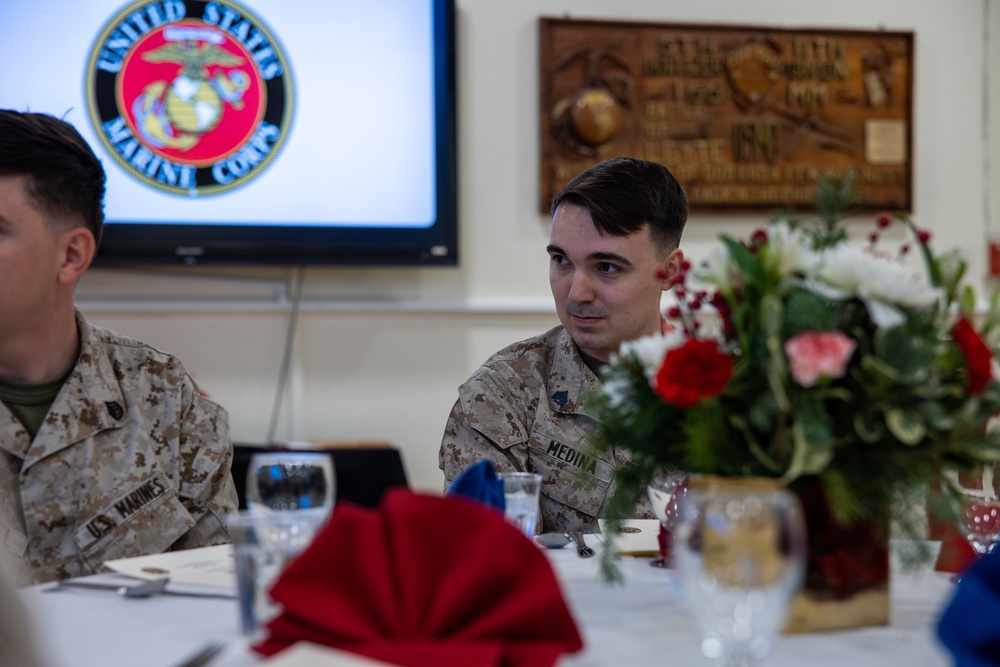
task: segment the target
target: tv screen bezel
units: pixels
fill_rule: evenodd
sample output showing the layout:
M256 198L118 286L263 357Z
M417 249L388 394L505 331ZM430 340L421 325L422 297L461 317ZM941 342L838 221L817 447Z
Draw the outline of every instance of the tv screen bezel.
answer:
M94 265L108 267L124 265L197 265L220 264L262 265L444 266L458 266L457 102L456 94L456 13L454 0L433 0L433 35L435 183L436 216L431 226L420 228L364 225L302 226L275 221L268 225L174 223L169 220L135 222L107 220ZM391 196L392 184L385 183L386 196Z

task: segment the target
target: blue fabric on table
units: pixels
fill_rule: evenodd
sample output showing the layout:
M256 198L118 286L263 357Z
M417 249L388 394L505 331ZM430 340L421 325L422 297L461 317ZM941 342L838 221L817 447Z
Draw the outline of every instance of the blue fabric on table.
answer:
M954 658L956 667L1000 667L1000 550L983 556L962 575L951 600L942 614L937 629L938 637Z
M505 509L505 501L503 487L503 481L498 478L494 467L491 461L484 459L466 469L452 482L445 495L450 496L459 496L477 501L482 504L495 508L502 513Z

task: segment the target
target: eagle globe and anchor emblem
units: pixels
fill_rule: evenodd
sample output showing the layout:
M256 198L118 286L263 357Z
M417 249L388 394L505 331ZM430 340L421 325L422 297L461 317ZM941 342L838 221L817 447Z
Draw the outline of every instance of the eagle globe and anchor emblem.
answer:
M203 29L181 28L175 30L205 39L203 43L195 40L175 41L141 56L143 60L156 63L164 62L182 65L181 73L171 81L156 81L147 85L140 96L132 104L137 130L148 143L158 147L168 146L184 152L199 142L203 134L217 127L223 118L223 101L237 111L243 108L242 96L250 84L249 77L242 71L218 72L212 78L207 66L233 67L243 64L244 60L217 46L218 33ZM171 29L165 31L169 41Z
M291 74L278 42L250 11L235 3L168 0L130 4L110 20L93 47L88 70L87 90L90 117L104 146L130 176L158 189L187 197L215 194L241 186L260 174L277 154L288 132L292 112Z

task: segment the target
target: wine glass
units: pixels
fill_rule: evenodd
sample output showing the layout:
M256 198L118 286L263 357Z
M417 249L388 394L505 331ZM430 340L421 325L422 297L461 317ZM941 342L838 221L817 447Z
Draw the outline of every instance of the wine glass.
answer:
M783 623L792 597L803 582L806 549L804 521L797 497L782 488L744 486L732 489L690 488L681 503L681 514L675 529L674 555L681 586L681 599L701 628L701 653L725 666L750 666L768 654Z
M672 563L672 532L679 513L679 503L686 491L686 472L670 468L660 470L656 472L647 488L648 495L654 515L660 522L660 531L658 537L660 557L651 561L650 565L656 567L670 567Z
M963 536L979 557L990 552L1000 540L1000 496L995 491L993 478L994 468L990 465L977 467L973 472L966 474L952 470L944 473L944 478L949 482L956 493L957 510L958 516L957 525Z
M335 480L332 458L324 453L294 452L265 452L252 455L249 465L246 489L248 508L256 512L294 512L311 518L316 526L322 524L332 513L335 501Z

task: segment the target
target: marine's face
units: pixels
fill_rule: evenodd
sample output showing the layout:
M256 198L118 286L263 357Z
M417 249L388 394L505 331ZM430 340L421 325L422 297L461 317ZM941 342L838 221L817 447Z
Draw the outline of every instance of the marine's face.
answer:
M0 176L0 314L0 345L15 331L24 330L52 305L57 288L59 272L64 259L64 235L58 231L59 227L48 224L45 217L28 198L25 176Z
M559 319L583 352L603 361L625 341L661 332L660 299L662 292L671 286L671 278L679 271L683 255L679 249L659 259L648 224L627 237L603 236L595 226L589 213L584 207L563 203L554 212L548 250L550 257L549 279Z

